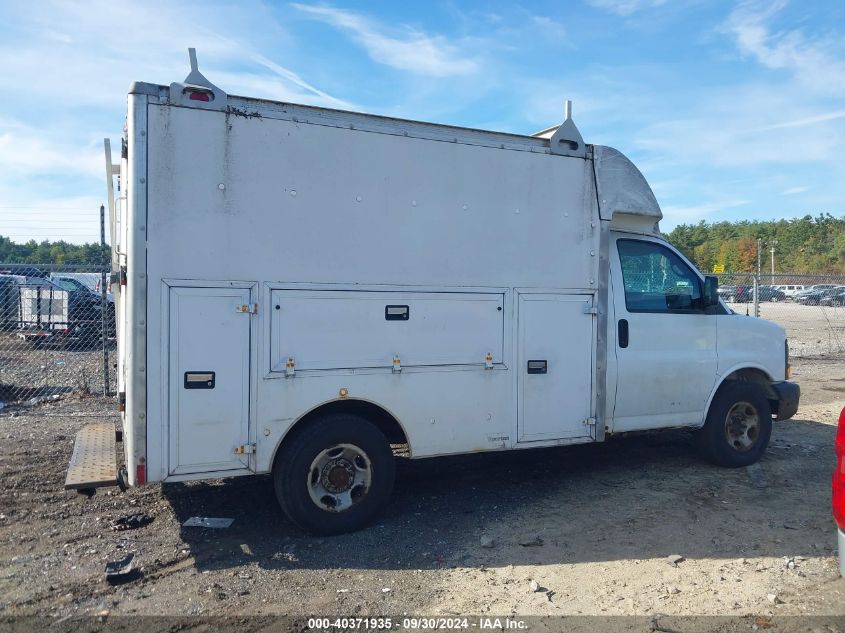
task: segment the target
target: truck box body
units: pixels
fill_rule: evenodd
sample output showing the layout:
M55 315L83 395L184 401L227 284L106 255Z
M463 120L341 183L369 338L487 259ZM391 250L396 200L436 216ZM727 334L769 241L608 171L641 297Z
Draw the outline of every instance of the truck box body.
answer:
M325 412L349 412L371 419L393 443L406 443L412 457L601 441L608 433L703 424L718 388L727 380L756 380L776 411L780 396L772 384L785 378L784 332L776 326L734 315L715 299L715 287L659 236L660 209L645 179L628 159L612 148L584 145L571 120L536 136L505 134L231 96L192 74L183 85L132 84L121 164L108 169L120 175L120 193L112 208L113 279L118 309L119 387L124 405L124 444L130 484L273 472L292 438Z
M127 413L142 408L159 423L146 425L146 477L153 481L200 472L269 470L278 444L292 422L316 406L337 398L340 390L378 404L400 419L414 457L513 447L518 442L553 443L594 440L596 428L585 422L595 417L597 315L592 312L599 290L600 236L591 161L552 155L542 149L545 140L448 128L317 109L230 98L228 112L175 107L145 94L135 95L136 142L129 141L129 165L146 158L147 180L134 195L130 183L127 228L138 228L132 214L145 196L146 313L147 363L145 398L126 384ZM186 372L216 370L214 389L183 389ZM547 374L518 377L512 366L536 358L548 360ZM407 320L387 320L386 306L407 306ZM237 455L234 448L256 444L256 454ZM293 358L294 377L286 376L286 364ZM542 341L552 338L558 343L543 351ZM134 281L129 265L128 295Z

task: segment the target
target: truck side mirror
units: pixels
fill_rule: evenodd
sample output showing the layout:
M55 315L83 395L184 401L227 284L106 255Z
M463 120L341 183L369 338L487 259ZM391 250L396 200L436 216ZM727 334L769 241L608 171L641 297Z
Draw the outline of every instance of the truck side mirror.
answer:
M718 278L713 275L705 275L703 289L703 303L705 308L707 308L718 305L719 301L719 297L717 292L718 288Z

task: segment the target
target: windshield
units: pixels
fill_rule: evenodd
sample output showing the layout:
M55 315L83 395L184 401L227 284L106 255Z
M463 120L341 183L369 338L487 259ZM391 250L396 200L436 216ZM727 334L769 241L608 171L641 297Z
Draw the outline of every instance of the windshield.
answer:
M79 290L86 291L89 289L83 283L75 279L69 278L58 278L54 280L56 284L60 286L63 290L72 291L77 291Z

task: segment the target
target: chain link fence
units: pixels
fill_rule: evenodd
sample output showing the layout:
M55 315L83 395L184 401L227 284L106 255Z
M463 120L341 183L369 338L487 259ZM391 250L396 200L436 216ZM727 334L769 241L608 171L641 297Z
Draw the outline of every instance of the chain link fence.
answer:
M785 327L789 340L791 357L797 358L811 358L834 357L845 353L845 275L816 275L781 273L725 273L719 275L719 294L731 309L738 313L762 318L776 322Z
M0 264L0 409L12 404L33 404L47 400L56 400L72 395L109 395L115 387L115 305L108 287L108 272L96 265L54 265Z

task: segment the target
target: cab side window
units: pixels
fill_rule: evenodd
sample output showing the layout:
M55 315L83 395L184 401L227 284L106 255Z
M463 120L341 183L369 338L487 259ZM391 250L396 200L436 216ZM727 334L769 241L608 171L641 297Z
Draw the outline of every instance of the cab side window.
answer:
M700 280L689 266L670 250L657 243L637 240L617 240L617 246L621 264L627 311L634 312L679 312L683 313L700 312L702 308Z

